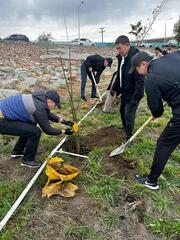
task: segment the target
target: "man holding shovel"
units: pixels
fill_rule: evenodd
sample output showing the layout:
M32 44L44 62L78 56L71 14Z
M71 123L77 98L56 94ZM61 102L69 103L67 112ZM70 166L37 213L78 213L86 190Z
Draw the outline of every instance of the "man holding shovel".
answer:
M91 99L92 98L99 98L99 96L96 96L97 85L100 81L100 76L107 66L111 67L112 62L113 62L112 58L105 58L97 54L93 55L91 55L87 57L85 61L82 63L81 68L81 101L86 102L87 102L87 100L85 96L85 91L87 79L87 74L90 79L92 83Z
M135 48L130 46L130 42L127 36L121 35L116 39L115 44L116 48L118 52L117 58L118 60L118 64L117 75L113 84L110 89L110 93L112 96L121 94L120 111L121 118L123 127L125 129L126 135L126 140L128 140L132 135L134 126L136 110L137 110L139 103L144 94L144 77L135 72L135 71L130 74L129 75L129 71L131 66L131 60L134 55L139 51Z
M148 105L152 114L153 118L159 118L163 113L164 109L162 100L166 101L172 110L172 117L165 128L163 132L157 141L156 147L150 173L149 175L144 177L136 175L136 180L140 183L151 189L155 190L159 188L159 186L157 183L158 179L163 171L166 164L171 154L180 142L180 53L177 51L176 53L168 54L158 59L152 60L152 57L145 52L139 52L132 58L131 65L132 66L130 72L136 70L140 74L146 76L145 83L145 87L147 98Z
M70 127L65 130L60 130L59 128L55 128L50 125L49 120L55 122L59 122L66 125L71 126L74 124L70 121L67 121L50 112L50 110L56 107L60 108L60 98L59 94L55 91L41 91L30 94L23 94L9 97L5 99L0 101L0 134L6 135L19 136L19 138L12 152L11 153L11 157L22 157L21 165L32 168L36 168L40 166L39 162L35 160L35 158L41 135L40 127L47 135L57 135L64 134L69 135L74 134ZM36 125L39 124L40 128Z

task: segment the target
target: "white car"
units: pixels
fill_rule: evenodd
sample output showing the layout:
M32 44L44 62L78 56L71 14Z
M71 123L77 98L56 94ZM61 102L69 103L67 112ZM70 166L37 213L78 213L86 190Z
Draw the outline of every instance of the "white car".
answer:
M139 47L152 47L152 44L144 42L141 42L139 45Z
M69 43L72 45L88 46L95 46L97 45L93 42L92 42L89 40L85 38L83 38L77 39L79 38L73 40Z

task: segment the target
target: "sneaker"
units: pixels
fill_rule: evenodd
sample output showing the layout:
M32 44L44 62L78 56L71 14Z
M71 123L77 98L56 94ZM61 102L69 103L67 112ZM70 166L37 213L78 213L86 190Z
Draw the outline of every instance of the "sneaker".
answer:
M147 187L152 190L156 190L159 189L159 184L158 186L157 182L151 182L148 178L147 176L143 176L145 177L137 175L136 174L135 179L136 181L141 184Z
M24 155L24 153L22 152L12 151L11 153L11 157L14 158L23 157Z
M81 96L81 101L83 102L87 102L87 100L85 96Z
M100 98L97 96L91 96L91 98Z
M29 161L22 160L21 162L21 166L24 166L32 168L36 168L40 167L41 164L35 160Z

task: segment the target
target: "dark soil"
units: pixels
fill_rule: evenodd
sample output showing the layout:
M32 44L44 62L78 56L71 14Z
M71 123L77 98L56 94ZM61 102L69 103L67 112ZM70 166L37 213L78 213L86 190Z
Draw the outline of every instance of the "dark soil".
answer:
M115 146L121 144L124 137L125 136L123 130L118 128L115 126L109 126L107 127L101 128L96 130L95 132L91 133L86 136L81 136L80 139L80 145L81 143L80 152L81 154L85 154L89 152L95 148L99 147L100 148L104 147ZM74 137L72 137L65 142L63 146L63 149L70 152L74 151L75 152L76 150Z
M65 199L59 196L55 196L49 199L41 198L41 190L43 185L37 181L30 193L31 197L33 196L35 205L34 210L28 217L27 221L27 225L22 226L20 232L13 237L14 240L29 240L33 239L44 240L66 240L70 239L77 240L84 240L88 238L80 236L75 230L77 226L88 226L89 229L93 229L97 233L98 239L109 240L158 240L159 238L148 233L144 225L144 216L146 208L144 201L136 196L130 194L126 189L119 193L110 209L103 209L94 199L89 198L82 186L80 186L76 196L70 199ZM134 173L133 164L125 159L120 155L113 158L109 158L110 151L105 148L111 146L117 147L124 140L124 132L113 125L109 127L101 128L94 132L86 136L81 137L81 154L87 154L96 147L104 147L104 151L102 161L106 175L114 175L123 177L126 179L132 178ZM20 167L20 159L12 159L9 157L1 156L0 173L0 180L13 180L13 179L29 181L33 175L35 171ZM114 212L119 216L119 220L116 226L111 227L99 220L113 213ZM63 146L63 150L71 152L75 152L75 143L74 138L70 138ZM20 211L17 210L15 215L7 225L7 228L13 226L16 218L23 218ZM78 158L74 158L72 165L78 166L83 172L83 160ZM73 226L73 230L69 230L70 236L67 235L68 229Z

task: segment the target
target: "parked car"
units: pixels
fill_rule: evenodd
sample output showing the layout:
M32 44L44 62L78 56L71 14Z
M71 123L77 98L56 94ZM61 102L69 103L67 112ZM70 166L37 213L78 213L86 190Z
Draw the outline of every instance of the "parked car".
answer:
M174 47L178 46L178 42L174 39L169 40L165 45L162 46L165 47Z
M92 42L89 40L85 38L83 38L77 39L79 38L73 40L69 43L72 45L88 46L95 46L97 45L93 42Z
M27 36L26 35L18 34L12 34L14 35L10 35L10 36L3 39L3 40L14 41L22 41L29 42L29 40Z
M152 44L144 42L141 42L139 45L139 47L152 47Z

